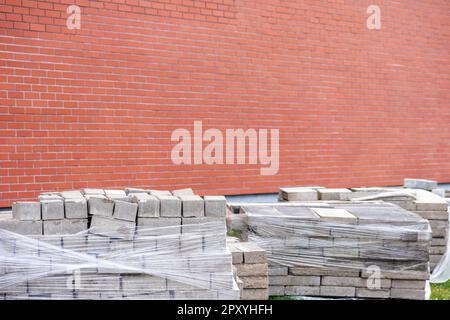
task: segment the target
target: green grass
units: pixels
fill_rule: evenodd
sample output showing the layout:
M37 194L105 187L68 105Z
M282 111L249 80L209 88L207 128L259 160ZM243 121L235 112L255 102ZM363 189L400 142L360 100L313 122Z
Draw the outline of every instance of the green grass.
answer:
M450 281L440 284L431 284L431 295L430 300L450 300ZM297 300L301 299L300 297L290 296L272 296L271 295L270 300Z
M431 295L430 300L450 300L450 280L446 282L441 284L431 284Z

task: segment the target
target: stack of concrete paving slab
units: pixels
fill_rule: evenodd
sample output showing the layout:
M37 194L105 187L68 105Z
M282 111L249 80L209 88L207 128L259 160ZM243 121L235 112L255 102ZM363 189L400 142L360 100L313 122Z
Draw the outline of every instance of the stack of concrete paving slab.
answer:
M267 251L269 266L269 287L271 295L297 295L322 297L420 299L426 299L426 282L429 278L429 247L431 239L431 231L428 221L417 215L392 204L380 202L363 202L347 203L330 201L330 203L292 205L276 204L242 205L241 210L247 217L249 233L249 240Z
M436 188L437 183L433 181L420 179L405 179L405 186L409 186L416 187L416 189L398 188L354 188L350 189L338 188L309 187L289 188L280 188L280 201L294 202L298 199L308 199L308 201L328 201L332 200L355 201L370 201L377 200L395 204L407 210L418 214L425 219L429 220L433 233L433 237L430 249L430 264L432 271L440 261L446 250L449 226L448 203L446 199L434 193L428 191ZM440 195L446 195L445 189Z
M264 300L268 299L269 293L268 288L269 284L268 277L268 268L266 251L258 246L257 243L233 241L227 241L228 248L232 255L232 260L235 270L237 278L236 278L241 290L241 299L246 300Z
M42 194L37 202L18 202L13 205L12 216L4 215L0 221L0 298L8 299L240 299L239 289L233 279L231 254L226 247L225 213L226 207L225 198L208 196L203 198L183 190L177 197L167 191L148 191L130 188L126 190L85 189L81 192L75 191Z

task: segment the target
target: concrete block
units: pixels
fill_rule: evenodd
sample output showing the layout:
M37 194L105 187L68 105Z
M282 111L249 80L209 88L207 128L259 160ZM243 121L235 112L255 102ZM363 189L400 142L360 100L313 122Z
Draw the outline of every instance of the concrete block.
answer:
M288 267L280 267L270 266L268 272L269 276L283 276L288 275Z
M106 217L112 217L113 213L114 205L114 201L105 197L99 196L92 196L88 198L89 213L90 215L94 215Z
M154 196L161 195L172 196L172 193L170 191L166 190L144 190L148 193L152 195L156 195Z
M267 276L268 274L268 265L266 264L237 264L239 265L235 265L237 270L237 273L239 277L250 276Z
M212 231L216 233L225 234L226 232L226 223L225 218L207 217L193 217L187 218L183 217L181 221L182 221L182 233L199 233L205 235L211 235Z
M204 196L205 210L205 216L208 217L225 217L226 215L226 198L223 196Z
M392 288L391 291L391 296L389 296L393 299L400 299L419 300L425 300L426 298L426 294L425 290L407 289Z
M444 212L448 210L448 204L446 200L442 198L442 200L416 200L415 202L416 206L416 210L414 211L444 211Z
M59 220L49 220L43 221L43 235L56 235L73 234L77 233L82 232L88 229L87 226L87 219L63 219Z
M438 188L434 188L436 189L432 189L432 193L433 193L443 198L447 197L446 196L446 189Z
M442 228L434 227L436 228L432 228L432 237L435 238L443 238L447 236L448 232L448 228Z
M252 288L268 288L269 285L267 276L248 276L244 277L240 277L240 278L243 282L243 286L245 289Z
M64 200L65 212L65 218L68 219L84 219L88 218L87 207L87 202L85 198L68 198Z
M328 286L337 286L352 287L350 286L359 287L368 287L368 279L363 278L359 277L329 276L323 276L321 280L321 285ZM390 288L391 286L391 280L389 279L380 279L380 288Z
M387 299L389 298L391 293L389 289L381 289L373 290L365 288L356 288L356 297L361 298L370 298L383 299Z
M241 300L267 300L269 295L269 293L268 289L244 289L242 292Z
M290 275L286 276L273 276L269 277L269 284L272 285L299 286L320 286L320 277L318 276L297 276Z
M138 294L143 292L154 291L162 291L167 290L167 282L166 278L162 277L158 277L149 275L124 275L121 277L122 285L122 290L125 295Z
M87 249L87 235L83 234L84 235L73 235L63 236L62 239L62 247L67 250L70 250L81 253L85 253Z
M80 191L76 190L71 190L73 191L65 191L61 192L61 197L65 199L84 199L84 197L82 193Z
M357 217L352 214L346 210L345 209L327 208L311 208L311 210L319 216L321 221L325 221L341 223L350 224L357 224Z
M64 219L64 202L60 200L41 200L41 208L42 220L57 220Z
M120 276L111 274L107 275L93 274L82 274L79 283L77 283L75 292L80 291L85 291L98 292L100 287L102 293L109 292L116 292L120 291Z
M38 196L38 200L40 201L43 200L58 200L62 201L63 199L61 195L57 194L42 194Z
M92 255L93 254L97 255L106 253L110 251L110 244L111 240L109 237L105 236L98 235L92 234L88 234L87 237L87 253ZM99 266L95 265L96 271L97 273L97 267Z
M179 248L179 252L183 254L183 255L198 252L203 252L203 237L202 235L192 234L182 234L180 235Z
M380 273L381 278L388 279L414 280L429 280L429 276L430 276L428 271L403 270L395 271L394 270L386 271L382 270ZM373 275L369 272L366 271L368 270L364 270L360 273L363 278L367 278Z
M235 264L242 264L243 262L243 253L240 249L236 247L236 243L228 243L227 241L227 247L230 252L232 256L232 263Z
M405 178L404 181L404 185L402 185L406 188L418 189L431 190L438 188L438 185L436 181L429 180L423 179L417 179Z
M128 187L124 189L126 194L129 195L131 195L135 193L149 193L149 190L147 190L140 188L136 188Z
M319 296L320 294L320 287L318 286L285 286L285 295L288 296Z
M168 195L162 195L156 194L155 196L159 199L160 203L160 217L181 217L181 200L178 198L174 196Z
M217 290L197 290L193 291L173 291L173 295L170 296L170 299L177 300L217 300Z
M139 217L150 218L154 218L159 217L160 207L160 203L159 199L152 195L150 195L146 193L136 193L132 194L132 200L138 204L138 211L137 216Z
M114 207L113 218L116 219L129 221L134 222L136 221L138 206L136 203L126 202L127 201L114 200Z
M233 272L228 271L226 272L214 272L210 274L210 289L232 289L234 284L234 279L232 273Z
M238 248L243 252L244 256L244 263L246 264L250 264L267 263L267 260L266 251L258 246L257 244L249 242L241 242L236 245L237 249Z
M416 289L425 290L426 286L426 281L424 280L392 280L392 288L405 289Z
M443 255L447 249L446 246L431 246L429 249L430 256L431 255Z
M195 194L191 188L184 188L186 189L181 189L173 190L171 193L172 195L177 196L186 195L190 196L195 195Z
M82 190L82 192L83 194L88 196L95 195L105 195L105 193L103 189L87 188L86 188Z
M13 220L10 215L4 215L6 216L0 215L0 229L6 230L12 232L24 235L42 235L42 221L25 221Z
M204 209L205 207L203 199L199 196L195 195L181 195L177 197L181 200L182 204L182 216L185 217L203 217L204 215Z
M353 287L345 287L325 286L321 286L320 289L320 296L329 297L354 297L356 293L356 289Z
M92 218L90 227L89 232L95 234L99 235L108 236L114 238L129 240L133 239L136 225L136 223L134 222L123 220L121 220L95 215Z
M282 196L284 200L291 201L317 201L318 199L318 194L317 190L313 189L303 188L299 187L301 188L280 188L280 191Z
M341 200L341 194L344 193L351 193L352 191L348 189L344 188L326 188L322 189L318 189L317 191L319 195L319 199L323 201L326 200Z
M23 221L36 221L41 220L41 206L40 202L27 201L25 202L17 202L13 203L12 210L13 219Z
M114 199L112 200L123 199L127 197L127 196L126 192L123 190L104 190L104 192L107 198Z
M284 296L285 294L285 286L269 286L269 296Z
M441 220L448 221L448 215L449 217L448 211L415 211L415 213L416 213L422 217L422 218L430 220Z
M174 234L181 234L181 218L166 218L163 217L159 218L137 218L137 232L142 235L152 236L156 236Z

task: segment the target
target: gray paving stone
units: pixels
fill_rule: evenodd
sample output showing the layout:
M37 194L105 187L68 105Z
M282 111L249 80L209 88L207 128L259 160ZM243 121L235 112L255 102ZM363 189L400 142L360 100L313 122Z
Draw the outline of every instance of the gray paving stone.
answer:
M321 286L320 289L320 295L326 297L354 297L356 293L356 291L355 287L346 287L326 286Z
M128 240L133 239L136 225L136 223L131 221L121 220L95 215L92 218L90 227L89 232L100 235L107 236L124 239Z
M181 218L170 218L166 217L154 218L142 218L138 217L137 222L137 228L139 233L144 233L147 235L155 235L153 236L172 234L181 234Z
M319 296L320 294L320 286L285 286L285 295L290 296Z
M390 294L391 294L389 289L385 289L373 290L365 288L356 288L356 297L361 298L369 298L386 299L390 298Z
M113 213L114 205L114 201L105 197L99 196L92 196L88 198L89 215L94 215L106 217L112 217Z
M425 300L426 296L426 294L425 290L407 289L392 288L391 291L391 296L389 296L393 299L401 299L420 300Z
M136 203L126 202L127 201L114 200L114 207L113 218L116 219L129 221L134 222L136 221L138 206Z
M237 273L239 277L250 276L267 276L268 274L268 265L266 264L238 264L240 265L235 265L237 270Z
M297 276L290 275L286 276L273 276L269 277L269 284L272 285L276 285L297 286L320 286L320 282L321 280L319 276Z
M204 215L204 210L205 206L204 201L200 196L194 195L180 195L177 197L181 200L182 204L182 216L185 217L203 217Z
M177 196L186 195L190 196L195 195L194 191L190 188L184 188L186 189L181 189L173 190L171 193L172 195Z
M83 219L88 218L88 213L87 202L85 198L66 198L64 202L65 210L65 218L68 219Z
M322 189L318 189L317 191L319 195L319 199L323 201L326 200L341 200L341 194L346 193L351 193L352 191L348 189L344 188L326 188Z
M42 220L57 220L64 219L64 202L60 200L41 200L41 208Z
M174 196L170 195L165 195L155 194L155 196L159 199L160 203L160 217L181 217L181 200L178 198Z
M137 216L139 217L150 218L155 218L159 217L160 207L160 200L153 195L150 195L146 193L133 193L132 196L133 201L137 203L138 205L138 211Z
M42 221L25 221L13 220L11 215L8 215L0 215L0 229L3 229L12 232L24 235L42 235Z
M13 217L16 220L27 221L36 221L41 220L41 206L40 202L30 201L24 201L22 202L17 202L13 203L12 209L12 213Z
M244 277L239 278L243 281L243 285L245 289L252 288L268 288L269 285L267 276L248 276Z
M269 286L269 296L284 296L285 294L285 286Z
M56 235L73 234L81 232L87 230L87 219L63 219L59 220L49 220L43 221L43 235Z
M268 273L270 277L271 276L284 276L288 275L288 267L283 267L275 266L277 267L271 266L270 265Z
M204 196L205 210L205 216L210 217L225 217L226 215L226 198L223 196Z
M403 187L408 188L419 189L430 190L438 188L438 185L436 181L429 180L423 179L419 179L405 178Z

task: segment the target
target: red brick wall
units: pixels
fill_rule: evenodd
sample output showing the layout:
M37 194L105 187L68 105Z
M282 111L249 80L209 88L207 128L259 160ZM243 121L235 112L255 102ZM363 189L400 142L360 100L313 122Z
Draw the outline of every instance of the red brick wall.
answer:
M450 2L443 0L420 1L354 0L161 0L155 1L121 0L103 1L71 0L56 1L0 0L0 206L8 206L14 200L32 198L42 191L92 187L112 187L139 186L162 189L191 186L200 193L227 194L270 192L282 185L303 185L350 186L399 184L404 177L421 177L450 182ZM194 120L202 120L204 128L278 128L280 132L280 168L277 175L261 177L258 165L209 165L175 166L170 159L172 131L177 128L192 128ZM382 30L368 30L366 9L372 3L381 7ZM81 6L81 30L66 29L67 5Z

